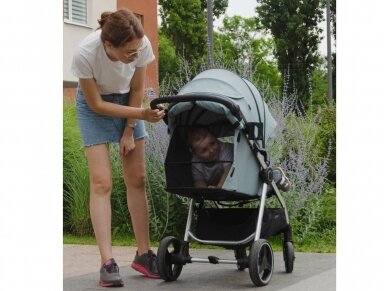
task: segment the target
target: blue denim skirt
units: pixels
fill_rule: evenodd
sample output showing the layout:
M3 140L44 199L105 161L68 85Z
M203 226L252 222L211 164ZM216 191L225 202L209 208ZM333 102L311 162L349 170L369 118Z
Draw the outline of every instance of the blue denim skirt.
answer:
M126 118L119 118L102 115L91 110L86 101L82 90L78 86L77 93L76 104L78 124L79 126L84 146L86 147L99 144L114 143L119 143L125 128L127 120ZM122 105L128 105L129 97L129 93L124 94L117 94L101 95L104 101ZM145 127L144 120L137 120L133 136L135 140L143 138L148 136Z

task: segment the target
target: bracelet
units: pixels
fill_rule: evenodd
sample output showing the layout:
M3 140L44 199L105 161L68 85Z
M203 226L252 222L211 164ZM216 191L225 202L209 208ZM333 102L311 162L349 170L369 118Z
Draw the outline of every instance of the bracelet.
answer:
M135 130L136 123L127 123L126 126L134 130Z

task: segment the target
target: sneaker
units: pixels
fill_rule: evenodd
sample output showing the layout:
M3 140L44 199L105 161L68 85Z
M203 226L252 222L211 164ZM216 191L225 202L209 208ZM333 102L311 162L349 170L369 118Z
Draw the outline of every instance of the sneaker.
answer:
M150 278L159 279L160 277L159 273L157 269L156 260L156 256L151 249L150 251L149 249L148 253L144 253L143 255L139 256L137 251L134 261L131 266L134 269Z
M124 285L121 277L119 273L119 268L117 264L113 258L111 258L102 265L100 271L100 280L99 282L100 286L105 287L121 287Z
M287 192L288 191L291 189L291 183L287 176L285 174L281 167L277 167L273 169L273 179L276 184L280 190Z

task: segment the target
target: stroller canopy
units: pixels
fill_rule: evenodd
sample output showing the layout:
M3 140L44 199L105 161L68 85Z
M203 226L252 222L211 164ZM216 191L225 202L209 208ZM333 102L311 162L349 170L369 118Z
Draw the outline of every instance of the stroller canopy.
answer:
M194 102L184 102L175 104L169 109L168 116L168 124L171 133L174 128L179 122L176 117L186 111L192 110L194 106L198 106L211 112L217 114L209 114L195 120L186 120L187 124L193 123L204 124L216 123L221 118L227 118L231 124L239 124L240 129L244 127L245 123L263 123L263 135L265 143L273 134L276 126L276 122L272 116L258 89L249 81L240 77L236 74L223 69L211 69L201 73L179 90L178 95L196 95L220 97L229 99L239 106L243 120L239 120L225 105L215 102L198 100Z

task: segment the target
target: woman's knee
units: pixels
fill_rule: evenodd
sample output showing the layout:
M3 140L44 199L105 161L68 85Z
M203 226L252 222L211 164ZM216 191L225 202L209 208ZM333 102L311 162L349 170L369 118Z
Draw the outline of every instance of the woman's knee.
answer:
M140 172L140 173L133 174L125 179L125 183L127 188L144 188L146 183L146 177L144 172Z
M111 193L112 188L112 184L111 180L103 177L93 177L95 178L91 178L91 192L98 195L105 196L105 195L109 196Z

